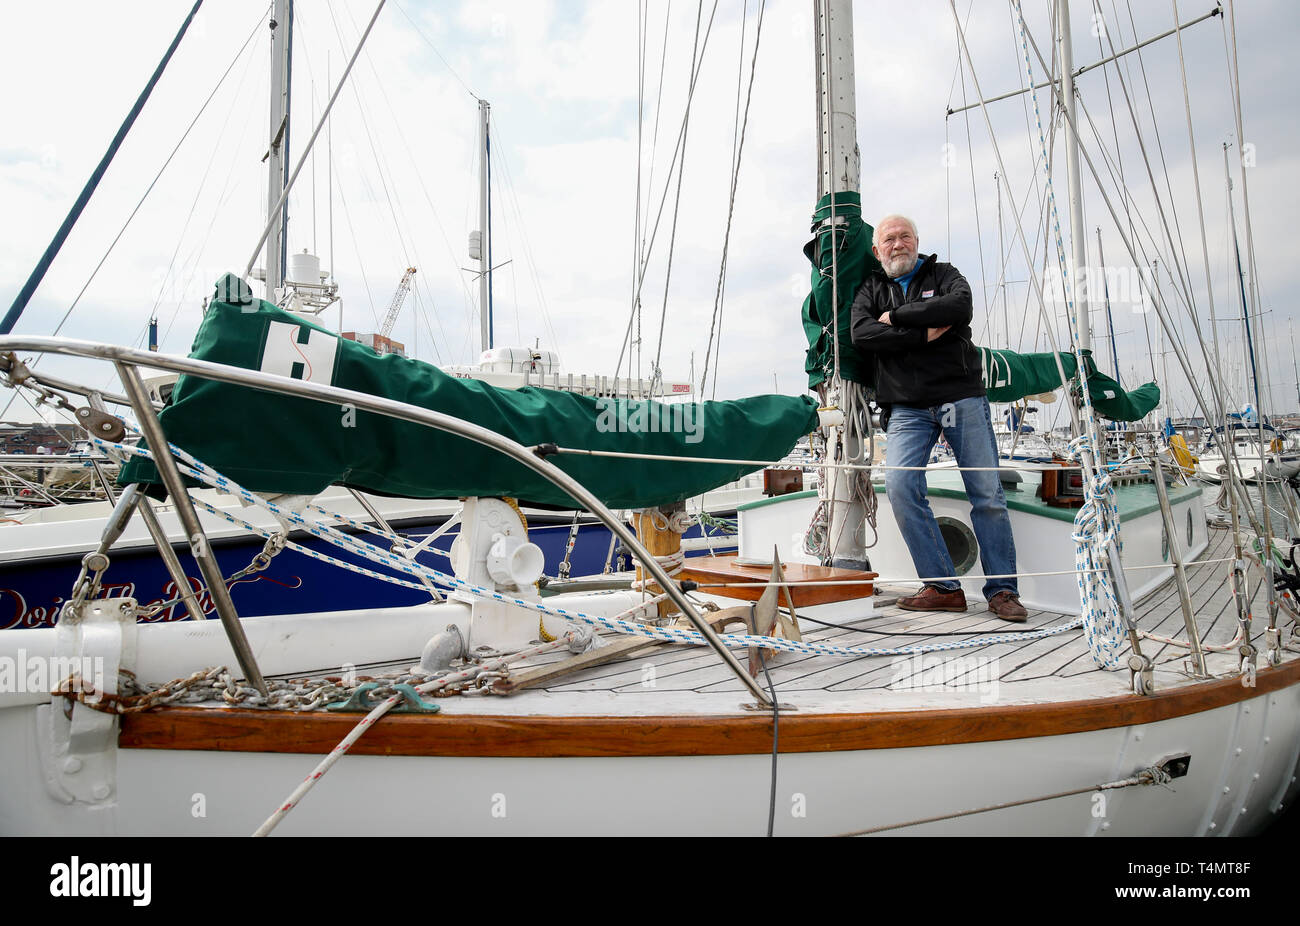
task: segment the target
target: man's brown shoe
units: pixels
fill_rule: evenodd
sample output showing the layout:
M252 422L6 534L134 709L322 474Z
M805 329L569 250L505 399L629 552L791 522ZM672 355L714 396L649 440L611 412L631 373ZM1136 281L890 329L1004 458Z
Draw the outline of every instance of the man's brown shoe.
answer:
M967 607L964 593L960 588L952 591L946 591L927 584L918 595L898 599L897 606L905 610L914 611L932 611L965 612Z
M1008 591L1003 591L996 594L988 603L988 610L1001 619L1012 622L1023 622L1027 620L1028 612L1020 603L1018 596Z

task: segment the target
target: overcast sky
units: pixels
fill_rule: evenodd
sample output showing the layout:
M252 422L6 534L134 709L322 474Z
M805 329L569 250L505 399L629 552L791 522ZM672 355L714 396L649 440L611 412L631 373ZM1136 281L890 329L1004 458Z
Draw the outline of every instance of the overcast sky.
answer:
M431 3L389 0L333 116L333 236L324 134L291 199L290 249L313 249L341 283L344 328L377 330L405 266L417 266L417 285L393 332L416 357L438 363L473 363L478 353L477 296L465 243L477 217L476 96L492 105L494 254L496 342L556 349L566 371L613 375L632 302L639 142L642 221L648 228L665 201L642 292L642 373L656 356L668 380L700 379L710 335L728 209L737 109L746 107L759 1L650 3L639 69L638 5L632 2ZM158 312L165 352L186 353L213 283L224 271L242 272L265 220L269 42L265 2L208 1L15 332L52 334L224 71L226 78L62 328L61 335L142 346L150 313ZM965 272L976 292L976 343L1027 350L1046 349L1039 308L1031 303L1011 205L998 199L993 146L980 113L945 118L947 108L975 98L973 75L959 76L956 34L948 3L926 0L888 19L867 3L857 4L856 60L863 199L868 219L898 210L916 217L924 252L937 252ZM191 6L189 2L71 3L51 6L6 2L0 154L0 302L11 303ZM798 314L809 276L802 253L817 182L811 2L771 0L765 6L732 221L720 335L717 398L803 389L804 342ZM1172 37L1124 59L1123 84L1113 66L1080 77L1084 142L1117 209L1124 209L1109 171L1122 172L1135 211L1121 220L1147 248L1134 263L1084 167L1088 261L1097 265L1095 228L1101 225L1106 265L1121 272L1158 258L1161 293L1192 331L1177 290L1189 289L1203 320L1209 311L1176 41ZM1300 12L1286 0L1243 0L1236 7L1245 131L1254 158L1246 176L1278 412L1298 407L1287 323L1295 313L1285 291L1295 254L1297 104L1291 91ZM1222 147L1228 141L1235 175L1241 175L1221 16L1183 33L1216 313L1236 315ZM295 16L293 158L298 158L321 106L374 7L370 2L299 0ZM997 142L1041 277L1039 135L1030 96L990 104ZM986 97L1022 86L1025 70L1014 18L1005 2L963 0L975 75ZM1101 0L1103 35L1092 3L1072 5L1076 68L1171 27L1172 3L1142 2L1134 9ZM1126 293L1113 306L1121 377L1127 385L1152 378L1155 318ZM682 124L697 21L702 63L690 112L681 185L669 167ZM1230 384L1243 400L1241 324L1221 325ZM112 372L50 359L41 368L108 386ZM1030 33L1048 55L1047 4L1030 1L1025 10ZM1169 283L1165 223L1178 239L1187 284ZM1173 414L1192 414L1184 377L1169 357ZM1165 212L1158 210L1124 91L1131 99ZM1063 164L1054 179L1063 235L1069 236ZM1211 10L1211 2L1184 0L1177 9L1184 23ZM18 401L5 417L30 420L34 412ZM999 291L999 243L1010 259ZM1104 336L1106 321L1098 305L1093 322ZM1238 178L1236 208L1245 234Z

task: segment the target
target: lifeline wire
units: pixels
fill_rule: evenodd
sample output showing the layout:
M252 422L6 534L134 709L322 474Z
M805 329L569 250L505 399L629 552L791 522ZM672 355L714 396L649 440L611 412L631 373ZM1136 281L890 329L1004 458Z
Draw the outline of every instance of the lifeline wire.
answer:
M673 627L653 627L631 621L574 611L516 597L467 582L459 578L411 561L322 524L308 521L296 512L267 501L212 470L178 447L169 444L181 470L196 479L263 509L316 537L411 576L458 588L481 597L499 601L566 620L574 620L616 632L687 645L706 645L700 632ZM999 642L1015 642L1057 635L1077 629L1082 623L1081 617L1060 625L1017 633L999 632L969 640L899 647L835 646L747 634L724 634L719 637L729 647L755 647L802 654L839 657L917 655L932 652L971 648ZM142 448L109 442L92 437L94 443L100 447L153 460L152 452Z

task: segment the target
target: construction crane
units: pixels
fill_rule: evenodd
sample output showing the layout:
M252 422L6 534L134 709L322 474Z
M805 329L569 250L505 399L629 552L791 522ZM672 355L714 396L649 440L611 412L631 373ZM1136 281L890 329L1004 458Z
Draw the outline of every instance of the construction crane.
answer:
M392 298L388 312L380 332L381 337L388 338L394 326L403 303L410 290L413 275L417 272L415 267L408 267L405 272Z

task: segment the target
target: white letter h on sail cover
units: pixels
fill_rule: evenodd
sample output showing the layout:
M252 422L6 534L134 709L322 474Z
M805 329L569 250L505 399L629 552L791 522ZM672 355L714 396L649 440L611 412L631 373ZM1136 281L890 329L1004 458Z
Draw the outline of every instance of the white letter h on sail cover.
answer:
M338 337L308 327L272 321L269 325L260 371L327 385L331 385L334 364L338 346Z

